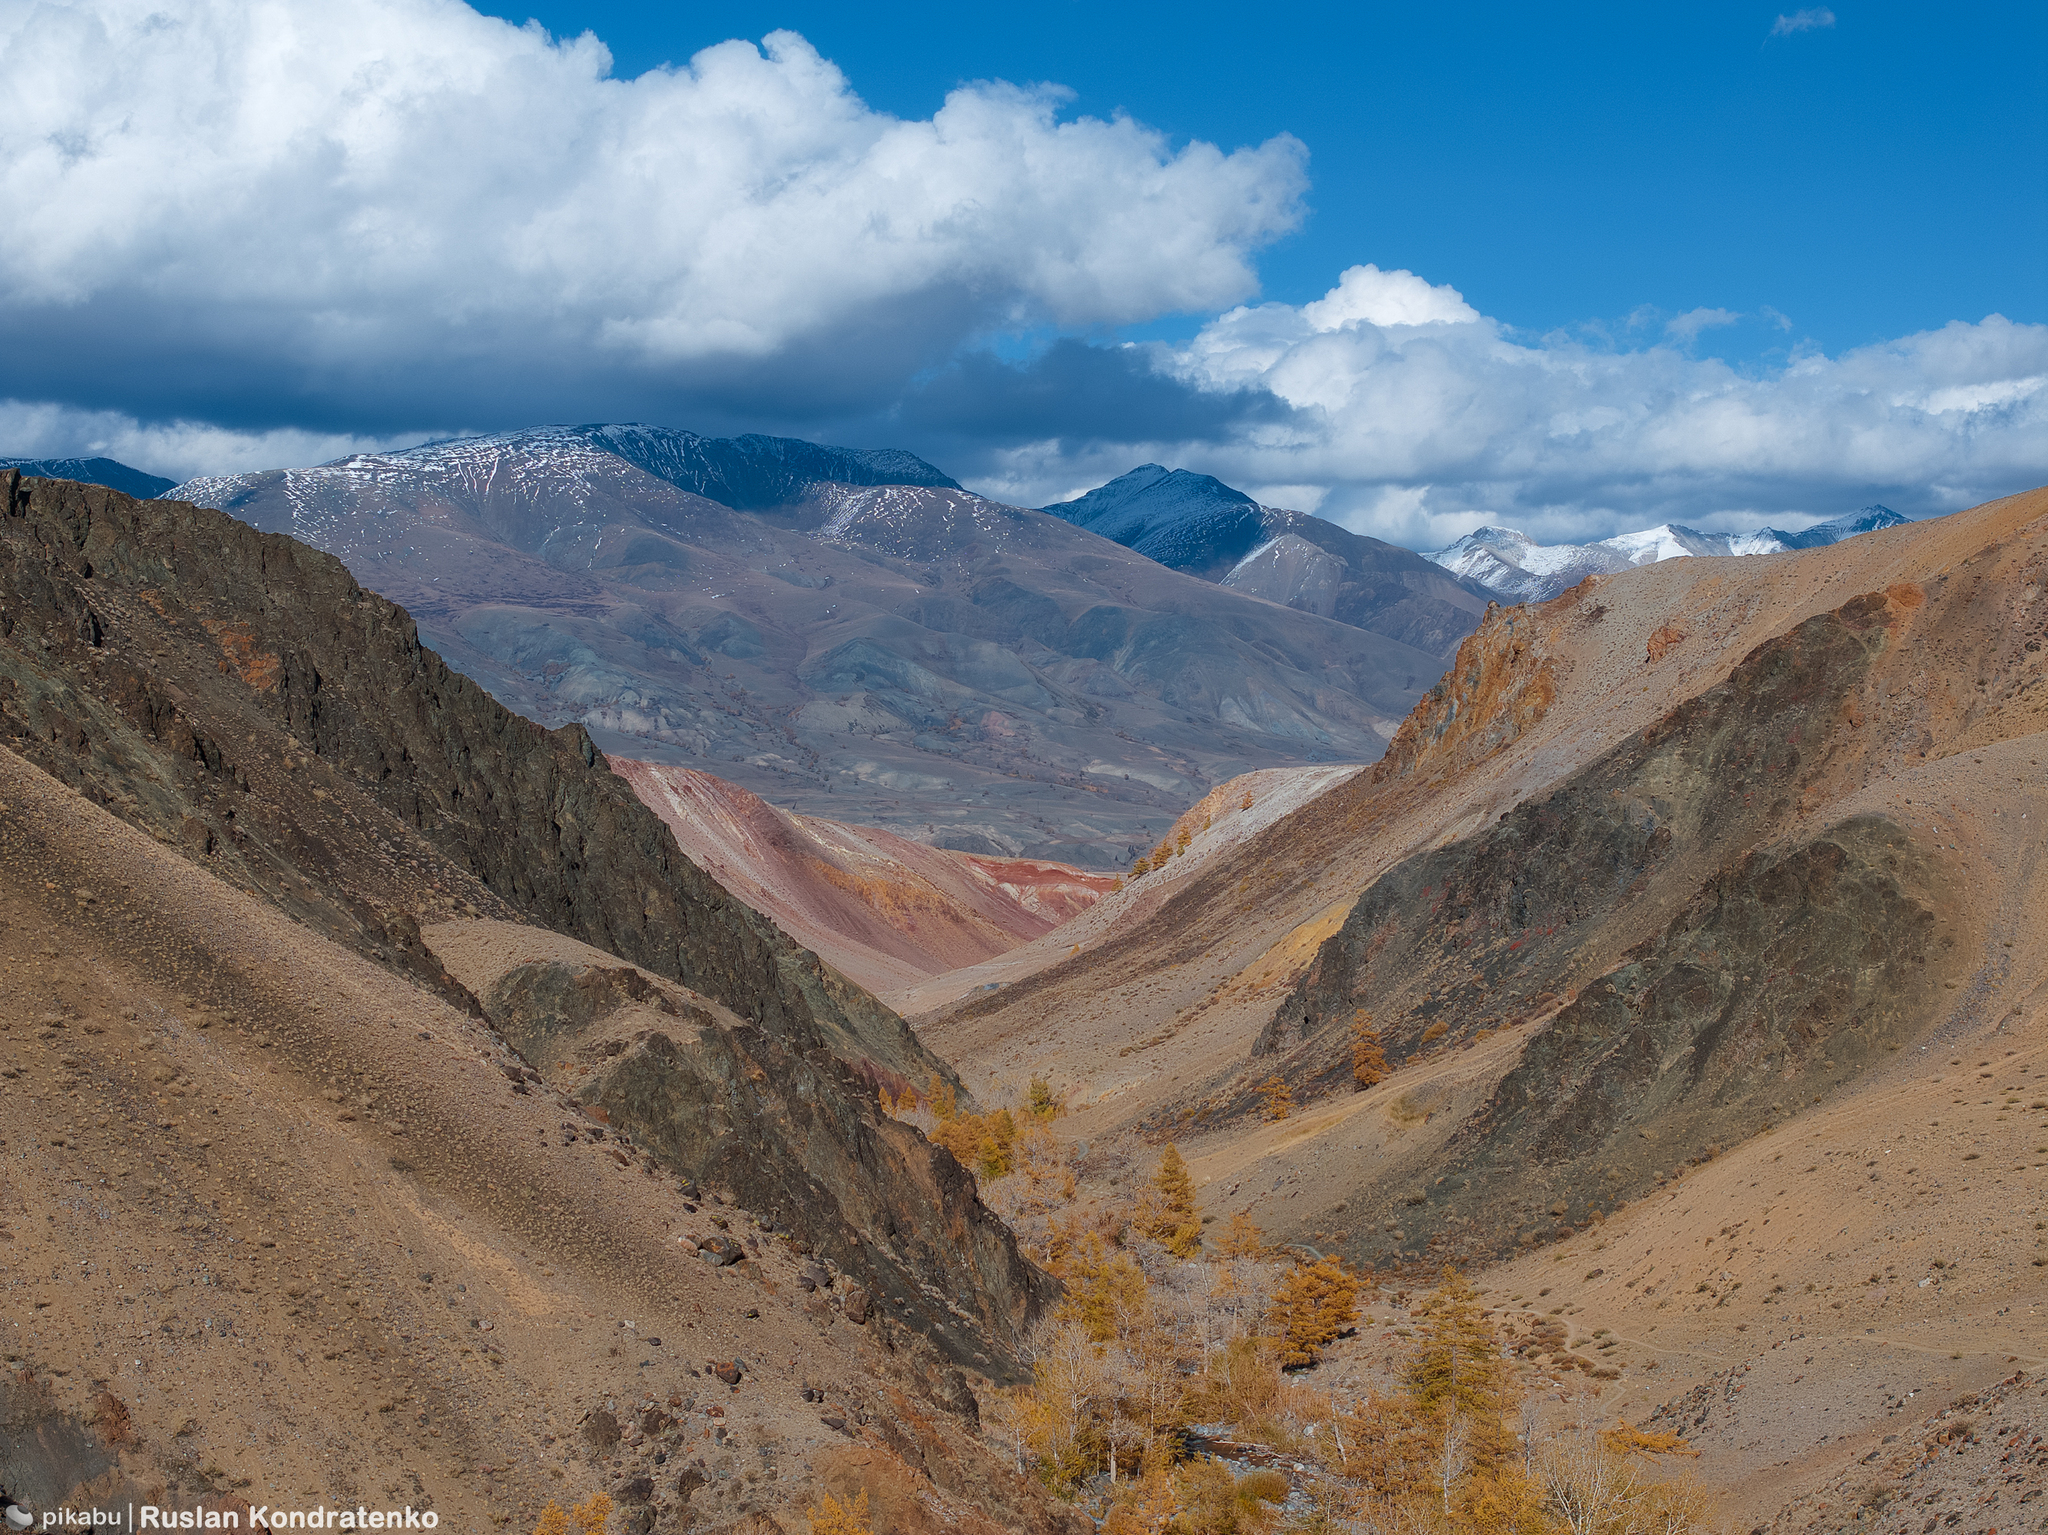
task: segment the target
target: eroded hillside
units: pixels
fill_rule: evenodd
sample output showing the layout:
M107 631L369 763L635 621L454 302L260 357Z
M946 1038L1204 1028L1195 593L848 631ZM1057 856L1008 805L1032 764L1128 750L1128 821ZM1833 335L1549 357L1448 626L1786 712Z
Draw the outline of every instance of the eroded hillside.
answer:
M331 939L98 808L9 752L0 752L0 1144L0 1283L13 1301L0 1395L7 1489L39 1510L141 1501L221 1512L363 1503L438 1513L444 1529L531 1528L547 1500L609 1491L622 1527L755 1528L773 1512L794 1523L822 1486L918 1503L935 1522L978 1532L1070 1529L1034 1489L980 1449L972 1435L979 1367L956 1368L918 1332L914 1295L892 1294L757 1205L764 1183L715 1147L701 1181L678 1178L659 1126L614 1119L582 1073L540 1070L494 1021ZM728 1064L763 1058L763 1037L708 999L543 930L503 924L582 973L634 978L651 1009L638 1033ZM930 1176L876 1184L903 1211L930 1192ZM828 1056L799 1068L815 1090ZM850 1147L901 1126L859 1128ZM832 1112L829 1080L810 1111ZM740 1260L708 1263L698 1245Z

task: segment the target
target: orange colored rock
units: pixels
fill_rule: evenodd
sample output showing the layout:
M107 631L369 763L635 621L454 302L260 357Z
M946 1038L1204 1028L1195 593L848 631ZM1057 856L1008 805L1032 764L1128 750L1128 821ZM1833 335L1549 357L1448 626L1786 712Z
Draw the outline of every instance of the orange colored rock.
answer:
M1403 722L1381 761L1374 767L1371 781L1376 784L1408 776L1425 766L1482 760L1511 743L1545 715L1557 695L1557 675L1538 625L1582 604L1598 580L1590 578L1566 594L1538 608L1490 606L1478 629L1462 642L1452 667ZM1595 623L1605 610L1593 604L1580 618Z
M1666 623L1649 636L1646 647L1646 664L1654 664L1660 661L1669 650L1682 643L1687 637L1686 633Z

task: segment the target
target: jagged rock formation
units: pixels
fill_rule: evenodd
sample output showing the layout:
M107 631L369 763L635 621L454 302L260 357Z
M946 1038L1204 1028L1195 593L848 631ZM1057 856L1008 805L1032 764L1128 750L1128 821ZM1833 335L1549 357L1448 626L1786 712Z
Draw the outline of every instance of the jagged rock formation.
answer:
M1483 589L1443 571L1409 550L1348 531L1317 516L1262 505L1212 477L1146 464L1074 500L1042 509L1174 568L1238 591L1387 636L1439 656L1447 656L1476 622L1488 600Z
M925 1227L986 1217L948 1155L895 1131L855 1131L874 1120L873 1084L951 1075L892 1012L731 897L679 851L669 830L613 773L580 728L549 732L510 713L422 645L405 611L359 587L336 559L204 509L7 473L0 490L0 740L62 783L326 938L475 1012L477 999L444 971L419 930L460 915L540 924L689 987L730 1014L717 1062L772 1056L785 1077L800 1071L822 1120L740 1119L761 1163L844 1165L840 1187L789 1211L790 1225L824 1234L847 1225L833 1201L861 1210L863 1180L940 1200ZM998 1332L976 1343L960 1334L949 1348L999 1354L1035 1308L1043 1284L996 1223L988 1237L1002 1252L981 1265L1004 1276L984 1308ZM930 1254L888 1252L884 1231L871 1259L922 1276ZM852 1135L841 1162L778 1138ZM698 1061L670 1057L668 1091L689 1102ZM937 1323L948 1312L914 1291L908 1320ZM963 1281L943 1264L927 1272L960 1294ZM679 1157L691 1146L670 1129L667 1143Z
M1557 698L1555 661L1530 640L1531 622L1524 610L1490 604L1477 631L1462 642L1449 670L1407 716L1382 759L1372 769L1374 783L1385 782L1463 759L1484 758L1512 743L1527 728L1540 720ZM1591 581L1575 588L1573 600L1582 603L1590 617L1600 607Z

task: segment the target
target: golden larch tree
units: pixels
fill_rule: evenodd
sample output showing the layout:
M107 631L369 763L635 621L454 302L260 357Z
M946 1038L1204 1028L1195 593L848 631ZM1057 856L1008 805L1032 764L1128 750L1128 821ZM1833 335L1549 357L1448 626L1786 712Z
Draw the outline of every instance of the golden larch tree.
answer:
M829 1493L822 1494L820 1503L806 1510L813 1535L873 1535L873 1528L869 1520L868 1494L863 1487L849 1502L841 1503Z
M1386 1078L1389 1073L1389 1067L1379 1035L1371 1028L1372 1014L1362 1009L1355 1014L1352 1028L1353 1078L1358 1090L1370 1088Z
M1144 1272L1128 1252L1112 1252L1096 1233L1090 1233L1068 1254L1065 1266L1066 1294L1055 1316L1077 1322L1094 1342L1105 1343L1128 1335L1149 1317L1149 1292Z
M1315 1363L1321 1348L1357 1320L1358 1281L1345 1271L1339 1259L1330 1254L1313 1263L1300 1264L1283 1280L1275 1292L1271 1316L1280 1345L1282 1366L1303 1366Z
M1194 1180L1176 1146L1169 1144L1163 1154L1158 1172L1140 1202L1135 1222L1141 1232L1162 1244L1177 1257L1190 1258L1201 1248L1201 1223L1196 1207L1196 1192Z
M1472 1417L1497 1419L1506 1407L1506 1372L1492 1327L1473 1287L1454 1270L1446 1268L1440 1286L1414 1308L1422 1336L1422 1347L1414 1353L1407 1371L1410 1394L1425 1411L1437 1412L1447 1408Z
M1252 1221L1247 1211L1234 1212L1220 1247L1222 1256L1237 1258L1256 1258L1262 1256L1266 1249L1263 1230Z

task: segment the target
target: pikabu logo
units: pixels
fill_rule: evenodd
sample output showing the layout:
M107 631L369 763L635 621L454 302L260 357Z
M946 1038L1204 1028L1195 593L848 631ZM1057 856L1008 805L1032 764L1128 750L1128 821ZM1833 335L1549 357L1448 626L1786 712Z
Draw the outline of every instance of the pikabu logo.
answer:
M42 1531L102 1530L159 1531L435 1530L439 1523L439 1512L408 1507L381 1509L318 1506L292 1509L251 1504L246 1511L206 1507L178 1508L145 1504L118 1508L56 1509L43 1512L38 1522Z

